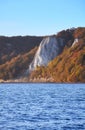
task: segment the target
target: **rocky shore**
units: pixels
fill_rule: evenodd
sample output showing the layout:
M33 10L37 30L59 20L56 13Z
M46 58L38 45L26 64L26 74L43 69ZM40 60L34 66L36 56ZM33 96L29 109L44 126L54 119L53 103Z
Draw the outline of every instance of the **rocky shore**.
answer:
M36 78L32 79L23 78L19 79L14 79L6 80L0 79L0 83L21 83L19 82L23 83L27 82L25 83L31 83L29 82L33 83L31 82L35 83L33 82L37 83L50 82L54 82L53 78Z

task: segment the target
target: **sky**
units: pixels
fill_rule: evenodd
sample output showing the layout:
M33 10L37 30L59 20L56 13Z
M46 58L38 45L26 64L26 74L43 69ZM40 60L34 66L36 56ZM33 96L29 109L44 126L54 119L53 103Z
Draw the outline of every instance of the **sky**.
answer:
M85 27L85 0L0 0L0 35L10 36L23 35L21 36L28 35L33 35L39 36L55 34L60 31L66 29L74 27Z

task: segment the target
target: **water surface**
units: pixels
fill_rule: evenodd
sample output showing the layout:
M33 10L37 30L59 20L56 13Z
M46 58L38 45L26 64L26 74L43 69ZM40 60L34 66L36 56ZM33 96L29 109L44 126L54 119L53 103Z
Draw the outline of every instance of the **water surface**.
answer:
M85 84L0 84L0 130L85 130Z

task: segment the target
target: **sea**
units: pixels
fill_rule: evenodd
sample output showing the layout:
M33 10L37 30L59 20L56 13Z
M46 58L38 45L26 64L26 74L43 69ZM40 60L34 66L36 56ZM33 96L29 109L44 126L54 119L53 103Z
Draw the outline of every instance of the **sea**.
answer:
M45 83L16 83L12 84L12 83L4 83L0 84L0 130L85 130L85 84L65 84Z

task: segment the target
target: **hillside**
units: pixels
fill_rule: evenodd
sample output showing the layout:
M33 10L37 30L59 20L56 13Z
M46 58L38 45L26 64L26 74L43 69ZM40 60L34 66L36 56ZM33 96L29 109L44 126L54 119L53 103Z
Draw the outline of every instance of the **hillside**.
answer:
M58 33L56 37L60 37L64 38L64 39L66 43L65 48L64 46L63 52L59 55L53 60L49 62L47 66L38 67L40 66L38 66L36 70L31 73L30 78L29 76L30 81L32 81L37 82L35 81L42 82L49 82L47 81L52 82L85 82L85 28L77 28L77 29L70 31L72 30L66 30L65 32L65 30L59 33ZM79 41L75 42L76 40L74 39L79 39L77 40Z
M22 82L22 79L24 79L25 76L26 78L25 82L72 82L70 83L77 82L77 83L84 82L85 84L85 28L83 27L78 27L80 28L75 28L64 30L54 35L43 37L26 36L22 37L23 36L12 37L8 37L0 36L0 80L4 82L9 80L9 82L14 81L14 83L16 79L21 79L21 80L16 80Z
M32 62L34 56L37 49L37 47L35 47L35 48L31 50L31 51L24 54L20 54L17 56L13 58L9 61L8 61L4 64L0 65L0 79L6 80L11 79L15 79L21 76L22 74L23 76L23 72L24 73L26 69L28 69L30 62Z
M24 73L24 71L28 68L29 64L32 60L36 51L36 50L40 43L43 37L28 36L24 36L8 37L0 36L0 79L3 80L1 79L5 80L12 79L16 78Z
M4 62L9 61L14 57L18 56L20 54L24 54L28 52L32 49L37 46L39 46L39 44L41 41L43 37L29 36L20 36L10 37L0 36L0 65L6 63Z

